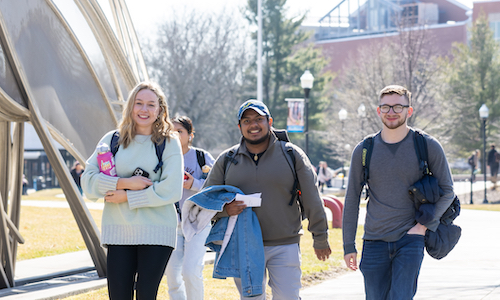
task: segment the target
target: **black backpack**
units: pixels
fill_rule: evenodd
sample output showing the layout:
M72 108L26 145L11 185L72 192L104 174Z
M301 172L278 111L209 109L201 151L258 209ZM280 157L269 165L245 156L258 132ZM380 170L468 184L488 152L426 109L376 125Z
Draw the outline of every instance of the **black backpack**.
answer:
M197 158L197 161L201 170L206 163L205 156L205 151L202 149L192 147L195 149ZM179 202L175 202L175 207L180 219L182 220L181 211L180 205Z
M290 141L286 130L280 130L272 129L272 132L275 134L279 141L283 152L294 177L294 181L292 189L290 192L291 194L291 199L288 205L292 206L295 200L299 205L303 219L305 219L304 211L302 203L300 198L301 194L299 182L297 174L295 168L295 159L294 150L292 146L290 145ZM224 185L226 181L226 175L231 163L236 165L239 162L234 158L239 149L239 143L231 148L226 154L224 158Z
M155 144L157 159L158 157L158 163L154 170L155 174L161 168L163 164L162 157L165 147L166 139L164 139L162 143L158 144ZM110 145L110 149L111 153L112 153L114 157L119 148L119 132L115 131L112 137Z
M201 170L206 163L205 158L205 151L201 149L192 147L195 149L197 158L197 161Z

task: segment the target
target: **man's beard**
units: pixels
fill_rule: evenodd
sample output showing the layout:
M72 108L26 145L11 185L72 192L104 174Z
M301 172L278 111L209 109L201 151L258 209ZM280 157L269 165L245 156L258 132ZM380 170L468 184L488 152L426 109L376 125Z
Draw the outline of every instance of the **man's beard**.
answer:
M389 129L396 129L404 125L405 125L407 119L406 116L402 119L404 120L399 121L395 124L389 124L389 122L386 122L385 119L382 118L382 121L385 126Z
M263 143L267 140L269 139L271 132L270 134L270 130L269 129L268 134L257 140L250 140L246 138L242 135L243 136L243 140L248 143L253 145L257 145Z

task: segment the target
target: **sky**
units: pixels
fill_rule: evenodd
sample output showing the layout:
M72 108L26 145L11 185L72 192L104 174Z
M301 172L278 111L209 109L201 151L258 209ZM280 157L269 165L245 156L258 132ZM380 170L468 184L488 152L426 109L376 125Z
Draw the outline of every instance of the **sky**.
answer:
M156 26L168 17L172 15L172 11L182 12L186 8L187 10L196 9L196 11L218 12L223 11L227 13L232 13L239 14L238 8L246 6L246 0L186 0L182 1L174 0L126 0L127 5L133 21L135 29L139 34L144 33L151 32L151 26ZM307 22L313 22L318 20L326 14L342 0L288 0L287 4L290 13L298 15L309 10ZM455 0L469 7L472 7L472 0Z

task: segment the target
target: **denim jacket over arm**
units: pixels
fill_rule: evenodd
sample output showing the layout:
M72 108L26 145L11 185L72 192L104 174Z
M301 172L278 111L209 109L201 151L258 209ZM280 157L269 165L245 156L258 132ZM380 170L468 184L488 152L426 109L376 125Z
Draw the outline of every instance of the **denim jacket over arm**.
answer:
M213 275L214 278L224 279L228 277L241 278L243 296L248 297L259 295L263 293L262 283L264 278L265 267L264 250L262 234L258 218L251 208L246 208L236 217L222 217L214 224L205 244L216 253ZM188 231L197 231L197 228L203 228L209 217L223 210L224 205L232 201L237 193L243 194L237 187L224 185L208 187L187 199L182 209L182 214L189 217L182 219L184 234ZM225 234L231 234L229 241L224 248L223 244ZM236 219L232 233L228 232L231 228L231 218ZM195 224L197 219L201 220L201 224Z

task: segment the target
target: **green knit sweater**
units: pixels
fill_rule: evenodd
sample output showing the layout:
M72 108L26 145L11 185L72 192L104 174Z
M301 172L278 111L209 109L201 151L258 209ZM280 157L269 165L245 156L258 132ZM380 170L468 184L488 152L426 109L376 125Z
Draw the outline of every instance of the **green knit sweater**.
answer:
M118 177L111 177L99 172L96 150L87 161L81 180L83 190L88 199L95 201L104 197L106 191L115 191L119 177L126 178L132 176L134 170L139 167L149 173L149 178L153 181L153 185L143 190L127 190L128 201L118 204L105 202L102 220L101 244L104 246L109 245L159 245L175 247L176 239L177 215L173 204L181 199L183 176L183 161L180 143L177 138L173 137L166 141L165 149L163 155L163 166L156 174L153 170L159 162L155 150L155 146L151 140L151 136L137 135L127 148L121 146L115 156L116 171ZM109 145L114 131L106 134L100 141Z

